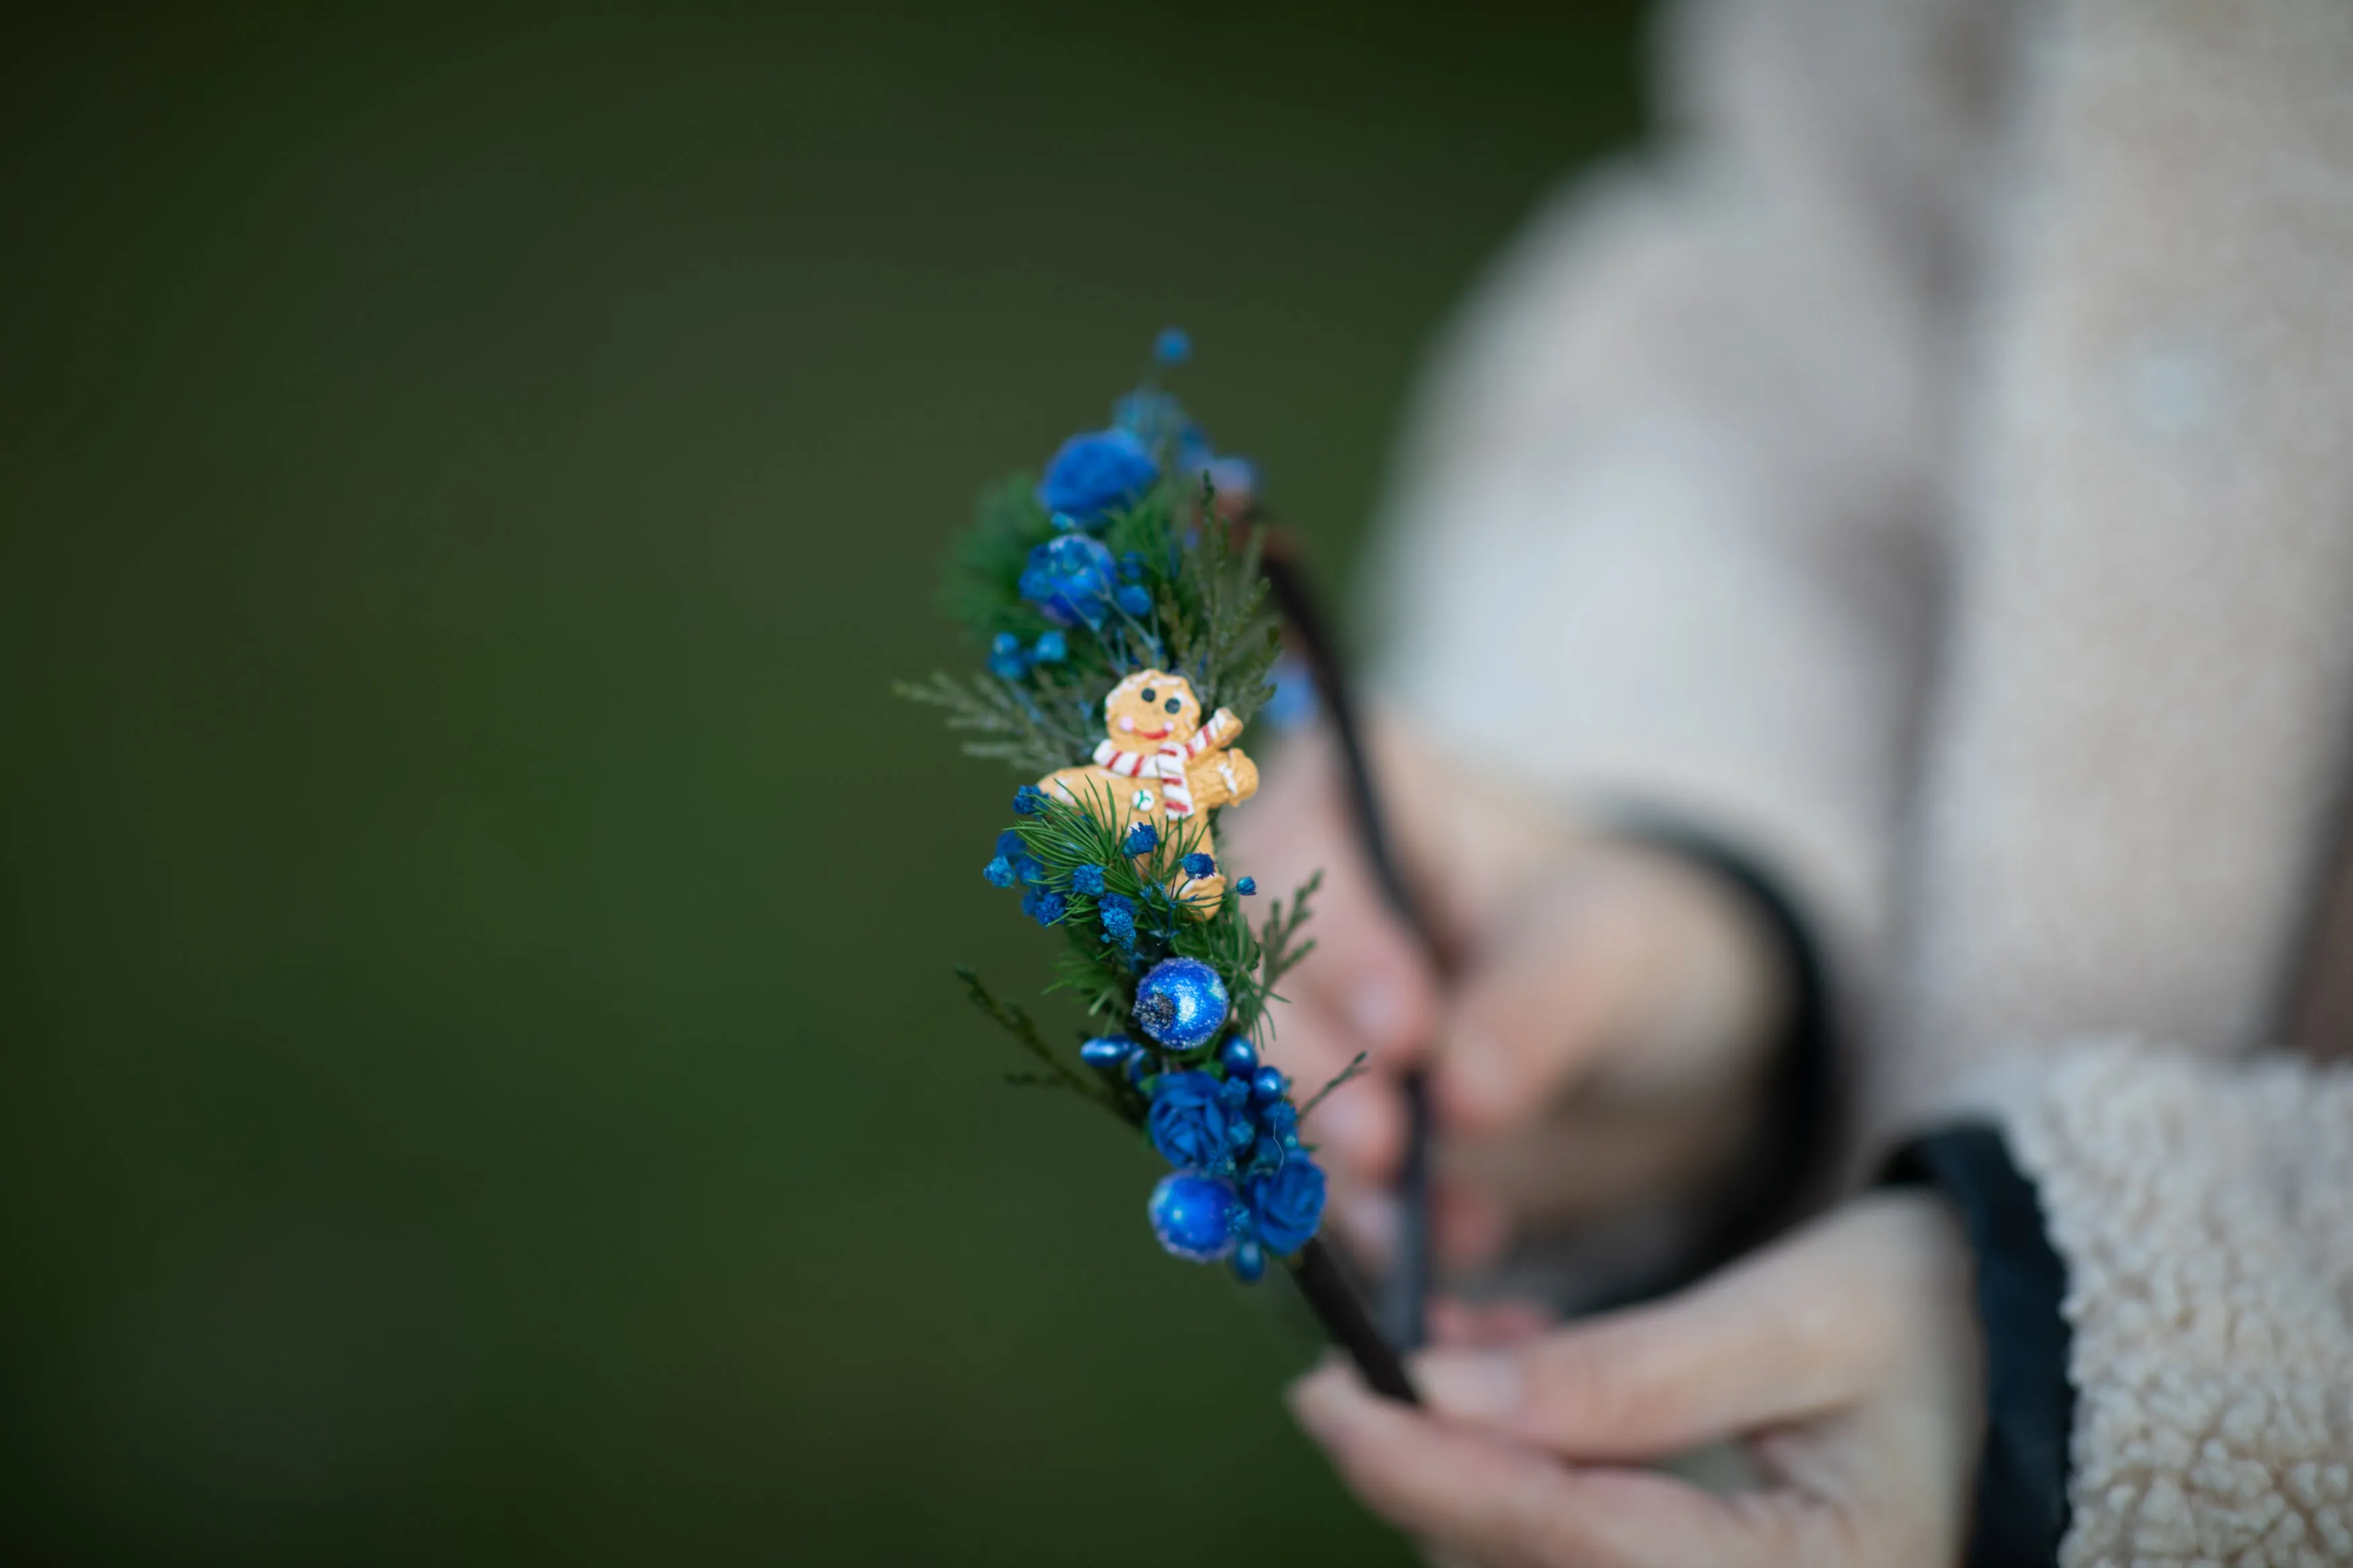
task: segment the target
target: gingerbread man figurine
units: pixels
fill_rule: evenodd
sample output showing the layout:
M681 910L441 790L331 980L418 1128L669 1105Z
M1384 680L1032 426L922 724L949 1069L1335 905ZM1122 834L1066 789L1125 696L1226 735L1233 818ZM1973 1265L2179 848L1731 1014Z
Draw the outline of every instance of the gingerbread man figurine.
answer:
M1104 700L1107 737L1096 749L1091 764L1060 770L1040 781L1039 787L1066 802L1083 805L1100 816L1109 812L1123 837L1134 823L1148 822L1181 854L1215 852L1206 812L1247 799L1258 790L1258 769L1247 755L1231 745L1242 724L1229 710L1221 709L1203 721L1199 701L1186 679L1150 668L1125 678ZM1180 870L1169 885L1172 895L1198 919L1215 912L1227 885L1221 874L1196 878Z

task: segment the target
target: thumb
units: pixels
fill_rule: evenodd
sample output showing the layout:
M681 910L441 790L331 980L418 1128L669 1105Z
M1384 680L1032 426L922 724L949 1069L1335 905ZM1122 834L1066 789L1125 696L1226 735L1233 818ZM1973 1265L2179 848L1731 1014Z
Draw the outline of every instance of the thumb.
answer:
M1847 1308L1868 1294L1845 1279L1836 1232L1817 1230L1664 1302L1591 1321L1508 1349L1431 1351L1416 1359L1414 1377L1435 1408L1455 1419L1532 1442L1571 1460L1641 1460L1669 1456L1709 1441L1822 1414L1850 1403L1868 1382L1881 1338L1871 1311Z

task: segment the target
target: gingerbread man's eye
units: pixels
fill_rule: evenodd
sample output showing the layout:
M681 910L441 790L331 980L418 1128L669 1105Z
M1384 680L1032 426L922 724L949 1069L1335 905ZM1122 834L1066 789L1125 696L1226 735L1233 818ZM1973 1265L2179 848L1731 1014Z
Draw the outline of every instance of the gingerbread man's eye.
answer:
M1182 705L1180 700L1172 697L1164 703L1164 710L1170 714L1175 714L1180 711Z
M1148 704L1157 700L1157 693L1152 689L1146 688L1142 690L1141 695L1143 700Z

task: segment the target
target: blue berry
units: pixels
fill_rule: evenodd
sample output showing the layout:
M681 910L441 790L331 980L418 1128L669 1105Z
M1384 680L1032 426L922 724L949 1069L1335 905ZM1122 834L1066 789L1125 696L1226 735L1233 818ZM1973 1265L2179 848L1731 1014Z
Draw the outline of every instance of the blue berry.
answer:
M1263 1276L1265 1266L1264 1248L1255 1239L1244 1239L1238 1244L1229 1261L1229 1267L1236 1279L1244 1283L1255 1283Z
M1286 1077L1278 1068L1270 1066L1260 1068L1252 1076L1250 1082L1252 1096L1261 1101L1271 1102L1282 1099L1288 1087Z
M1235 889L1240 896L1247 897L1255 896L1258 889L1253 877L1244 876L1235 885Z
M1249 1039L1240 1036L1231 1036L1220 1046L1218 1059L1229 1074L1238 1078L1246 1078L1257 1068L1259 1057Z

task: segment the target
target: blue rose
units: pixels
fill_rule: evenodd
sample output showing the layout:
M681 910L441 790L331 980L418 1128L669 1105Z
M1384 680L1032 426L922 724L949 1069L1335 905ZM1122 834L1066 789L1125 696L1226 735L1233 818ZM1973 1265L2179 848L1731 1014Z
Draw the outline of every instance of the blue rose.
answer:
M1083 526L1096 526L1113 510L1134 504L1159 477L1159 468L1144 442L1127 429L1116 428L1071 436L1054 454L1035 493L1049 512L1067 514Z
M1229 1184L1215 1178L1183 1173L1164 1178L1155 1188L1147 1207L1155 1233L1164 1248L1180 1258L1198 1262L1216 1262L1234 1251L1241 1205Z
M1227 1100L1220 1081L1206 1072L1193 1070L1163 1075L1156 1083L1145 1129L1155 1149L1177 1168L1217 1172L1230 1169L1232 1142L1230 1131L1237 1123L1240 1112Z
M1064 534L1032 549L1018 584L1019 593L1056 625L1099 626L1108 616L1108 605L1117 589L1115 562L1109 550L1098 541L1083 534Z
M1247 1162L1250 1174L1277 1171L1298 1154L1297 1110L1286 1099L1270 1103L1261 1101L1254 1104L1253 1112L1257 1120L1257 1135Z
M1274 1173L1251 1178L1248 1187L1248 1205L1258 1235L1271 1251L1285 1255L1296 1251L1316 1234L1325 1204L1325 1175L1311 1159L1293 1157Z

